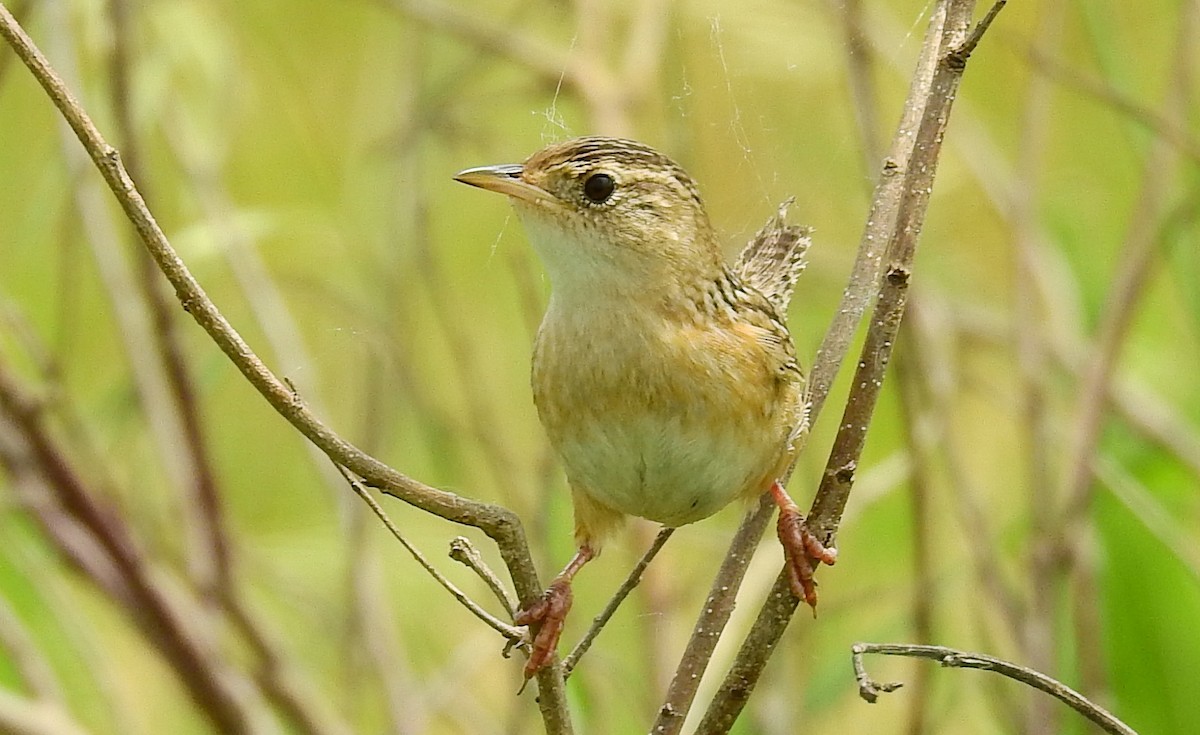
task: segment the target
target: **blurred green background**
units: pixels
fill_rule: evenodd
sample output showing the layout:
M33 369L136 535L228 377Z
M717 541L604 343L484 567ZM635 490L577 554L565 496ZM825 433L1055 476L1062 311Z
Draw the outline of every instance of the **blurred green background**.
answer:
M816 228L809 262L790 321L802 360L809 365L843 291L886 142L890 139L931 8L928 3L859 1L647 2L41 0L8 3L127 162L163 229L229 321L336 431L425 483L514 508L524 521L545 579L572 553L570 499L538 425L528 389L528 353L548 286L505 202L450 180L464 167L518 161L547 143L590 132L635 136L671 154L699 181L713 220L733 253L789 195L793 219ZM735 733L1088 733L1079 716L1008 681L907 660L868 660L872 673L910 684L871 707L857 697L848 651L855 640L928 642L985 652L1036 667L1080 689L1143 733L1194 733L1200 720L1200 370L1200 125L1200 6L1197 2L1012 2L971 60L952 119L915 270L914 305L838 540L840 564L821 572L821 616L795 618ZM175 304L171 310L232 557L234 603L207 592L190 492L197 478L168 399L130 227L41 90L7 47L0 50L0 357L94 496L120 516L219 664L242 678L246 699L285 732L536 733L541 727L531 693L515 698L521 662L500 657L502 641L444 593ZM44 525L57 503L26 460L18 421L0 412L0 624L0 709L43 706L92 733L217 732L125 599L79 571ZM578 727L584 733L633 733L649 727L742 508L679 531L568 684ZM655 532L635 523L579 580L564 645L580 635ZM481 582L444 556L449 539L464 533L502 570L485 537L384 499L391 518L457 585L500 614ZM722 674L778 570L781 552L767 535L712 668ZM842 375L790 487L803 506L812 497L848 386ZM279 681L324 720L312 730L290 715ZM30 684L30 661L50 684Z

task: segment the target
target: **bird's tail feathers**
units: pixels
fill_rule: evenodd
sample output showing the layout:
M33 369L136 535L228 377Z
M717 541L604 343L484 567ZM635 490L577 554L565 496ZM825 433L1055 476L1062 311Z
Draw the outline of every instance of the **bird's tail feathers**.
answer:
M806 264L805 254L811 242L809 228L786 223L787 208L794 202L794 198L789 198L780 205L777 212L755 235L739 255L733 269L743 282L761 292L778 310L781 315L786 315L797 279Z

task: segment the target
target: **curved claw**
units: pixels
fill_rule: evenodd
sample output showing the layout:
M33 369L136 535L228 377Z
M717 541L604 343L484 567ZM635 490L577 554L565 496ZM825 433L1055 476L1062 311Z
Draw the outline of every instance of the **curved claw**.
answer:
M531 678L541 669L550 663L554 655L558 641L563 630L566 616L572 606L573 596L569 580L556 579L538 599L528 607L518 612L513 621L518 625L534 625L538 626L534 634L529 658L524 668L524 675L527 680Z

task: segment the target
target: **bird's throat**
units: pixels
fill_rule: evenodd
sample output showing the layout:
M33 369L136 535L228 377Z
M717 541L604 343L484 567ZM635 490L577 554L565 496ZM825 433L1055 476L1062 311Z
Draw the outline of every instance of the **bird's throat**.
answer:
M627 309L636 304L656 305L683 301L694 296L697 285L711 281L724 271L723 259L715 245L707 242L700 247L678 248L680 233L660 231L653 240L628 242L599 228L556 219L543 212L523 212L519 210L532 248L536 251L546 270L553 292L552 300L561 308L583 308L590 310ZM658 242L669 237L673 243Z

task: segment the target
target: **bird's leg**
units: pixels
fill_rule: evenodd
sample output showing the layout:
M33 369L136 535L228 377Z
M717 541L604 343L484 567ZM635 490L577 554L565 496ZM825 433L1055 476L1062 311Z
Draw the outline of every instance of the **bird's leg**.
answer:
M595 552L587 545L582 545L566 567L557 575L543 594L534 602L517 613L513 621L518 625L538 625L533 640L529 658L524 669L525 678L529 679L551 661L564 626L566 616L572 605L573 598L571 582L576 573L589 561L595 557Z
M837 558L836 548L828 548L807 528L804 516L777 479L770 490L779 509L777 532L785 553L790 584L794 594L813 608L815 614L817 599L816 583L813 577L814 569L813 560L833 566Z

